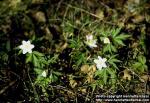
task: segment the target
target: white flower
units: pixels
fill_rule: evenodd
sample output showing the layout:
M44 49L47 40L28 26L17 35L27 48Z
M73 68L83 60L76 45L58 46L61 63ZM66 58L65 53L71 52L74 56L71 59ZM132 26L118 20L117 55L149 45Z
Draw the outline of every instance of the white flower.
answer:
M88 41L93 40L93 35L88 35L86 36L87 40Z
M98 69L100 70L104 67L105 69L107 66L105 62L108 60L105 58L101 58L103 57L98 56L98 59L95 59L94 62L95 62Z
M23 54L26 54L28 51L28 53L32 53L32 49L34 48L34 44L33 46L28 39L28 41L24 41L23 39L22 43L23 44L18 47L23 50Z
M105 45L106 44L110 44L110 42L109 38L105 37L104 40Z
M46 77L47 76L46 71L43 71L41 75L44 77Z
M92 48L93 47L97 47L96 43L96 39L93 39L93 35L87 35L86 38L87 39L86 43L88 46Z

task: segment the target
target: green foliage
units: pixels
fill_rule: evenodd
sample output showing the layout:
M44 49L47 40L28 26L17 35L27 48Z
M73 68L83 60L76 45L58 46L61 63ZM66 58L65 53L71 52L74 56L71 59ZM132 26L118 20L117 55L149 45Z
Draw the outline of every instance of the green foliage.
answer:
M108 62L113 68L118 69L119 69L116 63L122 62L116 58L117 56L118 55L113 55L110 57L109 58Z
M142 73L146 72L148 67L147 68L146 62L146 58L143 56L141 55L137 57L137 61L135 62L134 63L132 66L134 70L140 73Z
M48 86L48 84L58 81L58 76L59 78L62 74L59 72L58 72L51 70L50 73L47 72L48 75L45 77L42 76L42 74L43 70L39 69L35 69L35 70L38 75L35 81L35 84L42 87L47 88Z
M110 43L106 44L105 45L103 48L103 52L106 53L104 52L114 53L112 52L117 52L117 49L121 47L121 46L125 46L124 42L122 42L126 40L130 37L132 36L122 33L121 32L121 28L110 28L105 31L105 29L101 29L101 35L104 36L99 38L103 41L106 36L109 40L110 38Z
M82 45L83 47L83 44L80 40L75 38L76 39L72 38L74 39L69 40L69 45L70 43L69 47L75 49L80 49L81 47Z
M1 87L0 95L5 96L8 101L3 102L37 102L41 103L62 102L70 102L74 101L76 103L81 102L85 103L95 102L94 98L94 94L114 94L120 92L128 94L133 93L139 94L134 87L136 83L137 89L142 90L144 80L144 89L143 93L149 93L145 89L149 79L148 68L150 63L148 43L149 35L149 26L150 20L149 9L150 9L148 0L141 1L139 0L128 0L124 3L122 0L110 2L109 0L104 0L97 3L97 0L74 1L60 0L1 0L0 4L0 76ZM21 40L32 40L35 47L31 53L21 54L23 53L18 46ZM86 42L86 35L92 35L96 43L94 47L90 47ZM20 96L18 100L10 96L15 93ZM18 93L18 88L23 90ZM97 59L97 57L103 57ZM97 62L95 62L95 58Z
M109 85L114 88L115 88L115 84L117 79L116 73L113 69L109 68L105 68L107 69L101 69L103 70L96 71L95 76L100 78L98 80L98 85L102 87L102 89L104 85Z
M43 68L44 66L47 62L45 59L43 54L39 52L35 51L32 52L34 53L29 53L27 54L26 63L31 62L32 62L35 67L39 68Z
M111 44L106 44L108 45L104 46L103 52L105 53L106 52L111 52L109 53L116 52L117 51L116 47Z

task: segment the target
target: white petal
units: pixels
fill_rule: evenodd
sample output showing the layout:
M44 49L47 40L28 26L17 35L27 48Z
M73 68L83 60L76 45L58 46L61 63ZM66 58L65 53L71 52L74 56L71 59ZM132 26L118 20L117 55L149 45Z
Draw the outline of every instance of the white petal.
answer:
M89 39L89 37L90 36L86 35L86 39Z
M93 44L96 44L96 41L98 40L93 40Z
M25 50L23 50L23 54L26 54L28 52Z
M97 47L96 43L94 46L93 44L93 47Z
M22 49L23 47L23 45L20 45L19 48Z
M93 39L93 35L88 35L86 36L87 40L92 40Z
M89 40L88 45L92 48L93 47L97 47L96 42L90 41Z
M33 47L35 46L31 44L31 49L35 48Z
M89 45L90 48L97 47L97 45Z
M28 53L32 53L32 50L28 50Z
M26 43L30 45L31 44L29 40L26 42Z
M23 50L23 54L26 54L28 51L28 53L32 53L32 49L34 48L34 44L33 46L28 39L28 41L24 41L23 39L22 43L23 44L18 47Z
M23 40L22 43L23 45L26 44L26 41Z
M104 43L107 44L108 43L109 45L110 41L109 38L105 37L104 39Z
M46 75L46 71L43 71L41 75L44 77L46 77L47 73Z
M103 58L103 61L106 62L108 60L105 58Z
M103 67L107 67L106 63L103 63Z
M102 61L102 57L100 56L98 56L98 58L101 62Z
M88 39L89 38L91 41L93 39L93 35L89 35Z
M97 67L100 71L102 69L102 65L97 65Z
M95 58L94 63L98 64L99 61L96 59Z
M104 66L104 68L107 67L106 63L105 63L107 59L105 58L100 57L102 56L98 56L98 59L95 59L94 62L99 70L101 70Z

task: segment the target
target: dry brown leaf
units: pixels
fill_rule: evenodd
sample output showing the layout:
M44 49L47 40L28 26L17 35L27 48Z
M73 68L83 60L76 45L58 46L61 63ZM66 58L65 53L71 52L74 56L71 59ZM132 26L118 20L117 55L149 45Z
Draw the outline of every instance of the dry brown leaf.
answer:
M68 44L68 43L65 42L61 47L61 49L62 51L67 48Z
M12 7L14 10L17 6L17 5L21 3L21 0L9 0L9 2L8 6Z
M82 65L81 70L81 72L87 74L86 77L86 78L85 82L92 83L94 81L93 76L94 78L94 74L96 70L96 66L94 65L88 66L90 65Z
M144 75L139 78L141 78L140 81L143 82L150 81L150 76L148 75Z
M133 24L129 23L126 25L126 29L135 29L136 26Z
M77 19L75 22L77 24L81 24L80 20Z
M89 65L85 65L87 64L83 65L82 65L80 70L82 71L80 72L87 74L89 71Z
M32 3L35 4L43 3L45 1L43 0L32 0Z
M96 66L94 65L88 66L90 65L84 64L86 65L82 65L81 68L81 72L87 74L93 74L96 70Z
M99 17L100 20L103 20L104 18L104 12L100 9L98 8L96 11L96 16Z
M95 5L95 0L86 0L85 3L90 7L94 7Z
M136 4L134 3L139 4L140 2L140 0L128 0L128 3L133 4L133 3Z
M65 49L66 49L68 45L65 41L65 43L60 42L62 43L54 45L56 46L56 52L61 52Z
M94 74L88 74L86 78L86 81L84 82L90 83L94 82L93 75Z
M83 93L86 93L87 92L85 87L79 87L78 90L79 91Z
M86 88L84 88L82 89L81 90L82 93L86 93Z
M39 22L46 22L46 19L45 14L41 11L39 11L34 14L33 15L34 18Z
M53 36L48 27L45 27L44 30L46 34L45 37L46 40L50 40L51 41L53 37Z
M124 27L125 23L124 25L124 22L119 22L116 24L120 27Z
M144 16L140 15L137 15L133 17L135 18L131 20L135 23L139 23L143 21L144 20Z
M77 84L78 83L74 80L72 79L68 82L70 82L70 85L73 89Z
M96 71L96 66L95 65L91 65L89 68L89 70L91 73L95 73Z
M131 80L131 75L130 75L128 70L126 69L122 72L124 73L123 78L124 79Z

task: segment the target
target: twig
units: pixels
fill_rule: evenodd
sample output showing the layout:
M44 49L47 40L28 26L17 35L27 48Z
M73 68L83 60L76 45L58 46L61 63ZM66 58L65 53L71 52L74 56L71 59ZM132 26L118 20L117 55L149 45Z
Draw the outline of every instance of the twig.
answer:
M16 81L13 81L9 83L9 85L5 87L1 90L0 91L0 95L4 93L8 88L15 84Z
M116 10L111 8L105 4L103 2L99 1L100 4L106 8L112 10L114 12L116 12Z
M100 17L96 15L85 10L81 8L76 7L69 4L63 3L66 5L71 8L77 9L90 15L99 19L101 20L99 21L103 21L105 23L112 25L116 25L116 24L102 20L101 19ZM66 12L65 15L66 17Z
M63 0L60 0L56 9L56 11L58 11L60 7L61 3L62 5Z
M27 68L28 71L27 72L28 78L29 76L29 82L30 80L33 90L33 92L36 98L34 99L37 99L37 103L39 103L40 102L38 94L32 81L29 73L29 69Z
M71 90L68 90L67 88L60 85L55 85L57 86L48 85L50 86L57 89L61 89L68 92L72 94L76 94ZM82 94L78 93L76 93L80 96L82 96Z
M128 68L124 66L122 67L125 68L132 72L133 75L135 75L140 79L142 79L139 75L134 72L131 68Z

